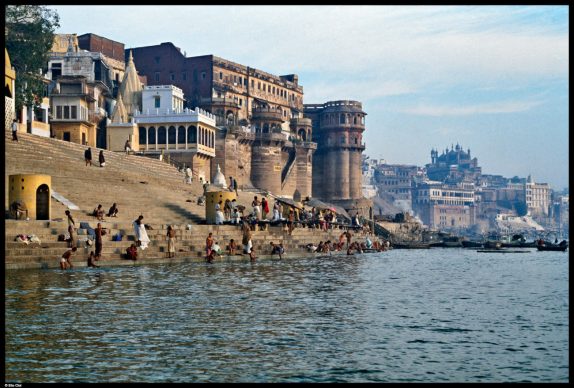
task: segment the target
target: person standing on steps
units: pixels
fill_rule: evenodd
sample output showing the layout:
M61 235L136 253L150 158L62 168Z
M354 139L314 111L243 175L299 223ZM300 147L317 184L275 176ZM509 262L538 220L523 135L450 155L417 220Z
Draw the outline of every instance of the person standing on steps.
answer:
M175 229L170 225L169 225L167 230L168 246L168 257L170 258L175 257L175 251L176 253L175 244L175 240L176 236Z
M91 148L89 147L85 152L84 154L85 158L86 166L90 165L91 167L92 163L92 157Z
M95 231L96 236L95 241L95 256L98 261L101 257L101 254L103 246L103 243L102 236L107 234L104 227L103 229L100 222L99 224L98 222L96 230Z
M143 220L143 215L140 215L133 223L135 237L137 244L137 246L144 250L146 249L150 241L150 240L147 234Z
M99 157L99 161L100 167L105 167L105 160L103 152L103 150L100 150Z
M13 119L12 128L12 140L18 142L17 131L18 133L18 122L16 118Z
M233 185L236 195L237 197L238 195L238 186L237 182L235 178L233 178Z
M70 238L70 247L72 247L76 246L74 233L75 231L75 222L69 210L66 210L65 213L67 217L68 227L68 231Z
M131 152L131 144L129 139L127 140L126 140L124 148L127 155Z

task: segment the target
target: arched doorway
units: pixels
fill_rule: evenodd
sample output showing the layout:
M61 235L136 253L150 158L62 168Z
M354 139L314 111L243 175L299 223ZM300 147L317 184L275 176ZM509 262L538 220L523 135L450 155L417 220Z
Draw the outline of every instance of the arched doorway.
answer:
M36 220L49 220L50 212L50 192L49 188L47 184L43 184L38 187L36 194Z

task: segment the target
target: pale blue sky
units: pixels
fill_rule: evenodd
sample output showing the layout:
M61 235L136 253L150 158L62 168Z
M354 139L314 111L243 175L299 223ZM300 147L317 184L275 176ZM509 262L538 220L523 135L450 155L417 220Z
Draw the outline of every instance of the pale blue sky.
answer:
M82 34L90 32L124 43L127 48L171 42L191 56L212 54L277 75L296 73L304 89L304 103L322 103L330 100L351 99L361 101L367 114L365 138L367 155L394 163L423 165L430 162L430 148L444 149L458 143L477 157L483 173L525 177L530 173L536 182L546 182L558 190L568 186L568 97L569 27L567 6L50 6L59 12L61 27L57 32Z

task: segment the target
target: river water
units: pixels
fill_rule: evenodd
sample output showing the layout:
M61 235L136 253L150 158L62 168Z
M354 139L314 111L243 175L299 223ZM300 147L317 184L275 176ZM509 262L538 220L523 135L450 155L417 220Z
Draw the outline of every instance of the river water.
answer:
M567 382L569 378L569 320L568 253L529 250L525 253L492 254L460 249L434 249L426 250L400 250L338 258L317 258L249 263L191 263L91 269L6 271L5 280L5 382L523 382Z

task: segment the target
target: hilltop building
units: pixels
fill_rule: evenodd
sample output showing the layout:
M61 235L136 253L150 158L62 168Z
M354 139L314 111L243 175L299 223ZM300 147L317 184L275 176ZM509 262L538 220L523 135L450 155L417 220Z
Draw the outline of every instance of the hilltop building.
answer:
M429 179L436 181L455 183L463 181L472 182L476 182L477 178L481 175L481 167L479 167L477 158L471 158L471 153L469 148L466 153L458 143L454 148L451 144L451 149L446 148L440 156L437 149L431 149L431 163L426 165L426 172Z

